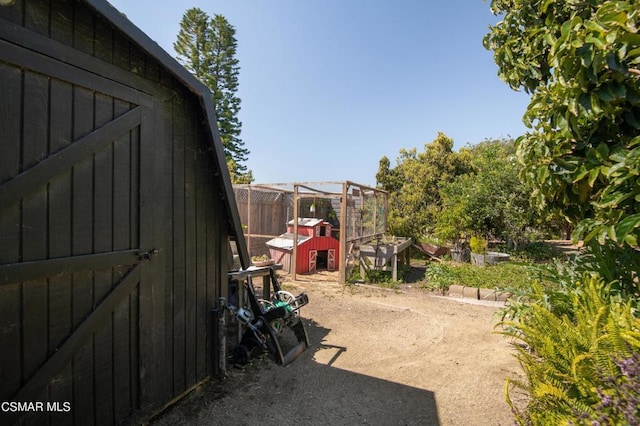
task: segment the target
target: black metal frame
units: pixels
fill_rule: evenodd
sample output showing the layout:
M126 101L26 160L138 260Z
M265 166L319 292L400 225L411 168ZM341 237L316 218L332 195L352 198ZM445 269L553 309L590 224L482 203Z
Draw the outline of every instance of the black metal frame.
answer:
M299 308L308 303L308 297L304 292L286 303L280 298L282 289L274 269L269 267L269 281L265 280L266 285L271 285L273 292L269 300L259 299L254 288L251 274L242 282L247 296L248 306L251 311L251 317L246 323L246 327L241 340L229 359L232 364L245 365L255 353L266 351L275 362L284 366L288 365L300 356L310 346L308 337L303 322L297 314ZM278 336L284 328L289 328L295 335L297 342L295 346L285 353ZM233 311L239 312L239 308L228 306ZM270 293L268 289L263 289L265 295Z

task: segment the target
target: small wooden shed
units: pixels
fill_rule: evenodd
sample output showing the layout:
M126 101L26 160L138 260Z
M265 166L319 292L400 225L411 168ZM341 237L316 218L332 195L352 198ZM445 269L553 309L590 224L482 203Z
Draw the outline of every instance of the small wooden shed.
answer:
M0 401L43 402L43 411L0 413L0 425L22 419L23 423L106 424L140 421L217 371L219 347L211 328L215 322L211 314L220 297L226 296L230 240L236 241L243 268L250 264L208 90L105 0L16 0L0 9Z
M337 270L339 266L339 250L340 244L339 240L332 236L332 225L325 220L313 218L298 218L298 255L296 273L312 273L319 269ZM282 264L285 271L291 272L293 260L294 230L294 220L287 224L287 232L266 242L271 256L277 263Z

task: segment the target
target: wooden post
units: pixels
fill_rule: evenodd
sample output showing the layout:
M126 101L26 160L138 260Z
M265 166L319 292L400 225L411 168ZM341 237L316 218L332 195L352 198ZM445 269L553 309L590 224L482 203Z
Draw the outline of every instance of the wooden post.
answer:
M294 184L293 214L294 227L293 232L292 264L291 266L292 272L292 279L295 281L297 278L297 267L298 245L297 243L298 239L298 221L299 209L298 202L299 204L298 196L298 184Z
M347 255L346 251L347 245L347 206L348 186L348 182L343 182L340 217L340 233L339 244L340 248L339 259L339 283L344 284L346 283L346 263Z
M398 278L398 255L396 251L392 256L392 279L395 283L396 282Z
M251 195L252 197L251 189L251 185L248 185L247 188L248 199L247 206L247 244L249 255L250 256L252 256L251 237L252 230L251 211L252 206L251 203Z

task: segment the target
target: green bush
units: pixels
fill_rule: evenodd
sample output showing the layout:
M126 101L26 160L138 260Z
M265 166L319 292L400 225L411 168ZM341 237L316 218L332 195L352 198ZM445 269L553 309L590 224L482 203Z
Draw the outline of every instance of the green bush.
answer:
M602 418L604 396L615 394L615 385L607 378L618 377L622 374L619 360L629 359L640 352L640 319L634 317L632 304L612 295L609 287L599 278L585 276L583 282L575 284L576 291L568 293L572 307L572 315L556 314L547 303L532 303L517 321L502 322L503 329L501 333L514 339L514 347L525 374L525 380L511 379L507 381L507 400L511 407L518 423L522 425L591 424L590 419ZM530 399L525 409L521 410L513 405L508 393L515 387L529 393ZM546 299L541 286L537 286L535 299L542 302ZM624 424L624 419L614 419L609 424Z
M470 239L469 244L470 248L473 253L480 254L485 254L487 251L487 242L484 238L476 236L472 236Z

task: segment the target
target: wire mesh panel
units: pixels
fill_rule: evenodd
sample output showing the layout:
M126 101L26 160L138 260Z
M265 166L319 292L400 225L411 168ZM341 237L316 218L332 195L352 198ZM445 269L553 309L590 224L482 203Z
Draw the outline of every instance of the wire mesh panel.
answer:
M345 252L342 254L344 261L340 263L341 276L344 276L347 263L352 264L357 258L357 249L360 244L373 240L386 233L388 211L387 192L349 181L338 182L292 183L239 185L233 187L250 254L255 256L269 253L265 242L287 232L287 225L293 222L296 202L298 218L310 218L321 219L332 224L334 237L340 240Z
M268 255L267 241L285 232L287 223L293 217L293 195L285 192L246 185L234 186L234 191L243 227L250 256Z

